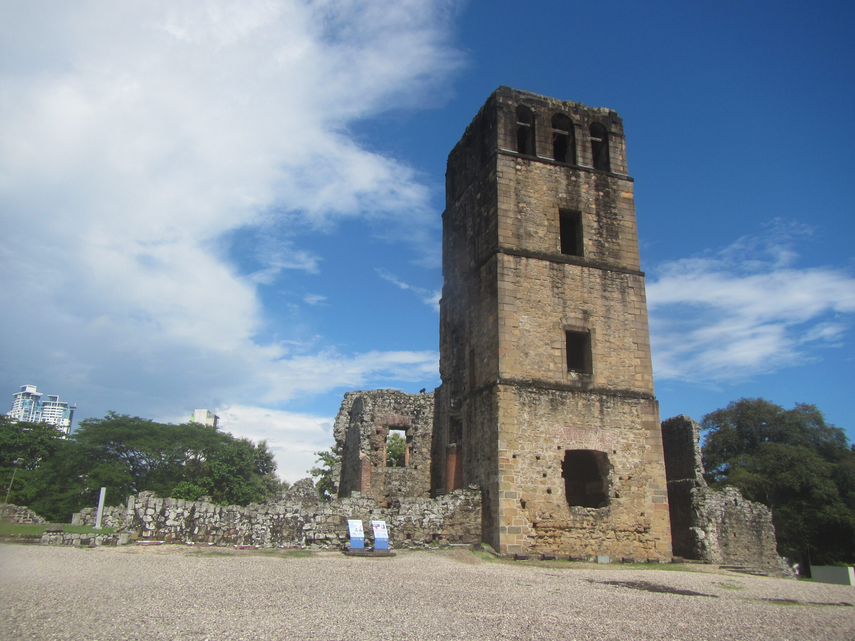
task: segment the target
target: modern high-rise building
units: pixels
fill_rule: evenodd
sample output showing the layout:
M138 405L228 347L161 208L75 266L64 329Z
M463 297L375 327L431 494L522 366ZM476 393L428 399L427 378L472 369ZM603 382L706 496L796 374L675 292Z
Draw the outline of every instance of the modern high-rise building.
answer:
M207 426L217 428L219 420L218 416L206 409L195 409L193 417L191 418L191 422L196 423L203 424Z
M59 395L48 395L42 401L43 394L37 391L37 385L23 385L20 392L13 394L13 403L12 410L6 415L20 422L42 422L57 426L63 430L67 436L70 432L76 406L60 400Z
M18 421L25 422L37 422L38 420L40 405L40 401L42 394L37 391L37 387L33 385L25 385L21 387L21 391L13 395L13 404L12 409L7 415Z

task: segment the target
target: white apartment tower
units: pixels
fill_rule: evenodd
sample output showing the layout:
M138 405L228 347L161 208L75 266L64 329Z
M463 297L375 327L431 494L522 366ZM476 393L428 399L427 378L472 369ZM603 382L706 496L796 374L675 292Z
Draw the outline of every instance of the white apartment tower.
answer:
M206 409L195 409L193 417L192 417L190 422L197 423L216 428L218 427L219 417L213 413Z
M59 427L68 435L70 431L76 406L60 400L59 395L48 395L42 401L43 394L37 391L37 385L23 385L20 392L13 394L13 403L12 410L6 415L20 422L43 422Z

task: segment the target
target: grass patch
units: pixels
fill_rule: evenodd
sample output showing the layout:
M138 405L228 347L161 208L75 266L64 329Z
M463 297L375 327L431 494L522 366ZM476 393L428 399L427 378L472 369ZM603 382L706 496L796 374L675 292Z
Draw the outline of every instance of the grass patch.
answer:
M4 536L25 535L41 535L45 530L48 524L21 524L4 522L0 524L0 535Z
M483 550L472 550L471 554L482 561L491 563L499 560L492 554Z
M0 536L31 535L40 535L44 533L49 524L27 524L9 523L5 522L0 524ZM90 526L74 526L67 524L62 524L63 532L83 534L112 534L115 528L104 527L98 530Z

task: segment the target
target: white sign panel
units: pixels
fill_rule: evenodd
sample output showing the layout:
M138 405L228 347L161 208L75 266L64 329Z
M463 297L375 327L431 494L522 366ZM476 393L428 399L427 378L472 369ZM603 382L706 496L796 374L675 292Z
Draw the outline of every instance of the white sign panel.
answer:
M348 520L349 533L351 538L364 538L363 524L361 520Z

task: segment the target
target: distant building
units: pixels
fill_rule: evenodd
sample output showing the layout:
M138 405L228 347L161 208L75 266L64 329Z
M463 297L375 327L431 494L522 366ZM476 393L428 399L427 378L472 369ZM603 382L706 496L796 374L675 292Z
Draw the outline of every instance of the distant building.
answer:
M76 406L60 401L59 395L48 395L42 401L43 394L37 391L37 385L23 385L20 392L13 394L13 403L12 410L6 415L20 422L43 422L62 428L67 436L70 432Z
M191 422L204 424L204 425L217 428L219 420L218 416L206 409L195 409Z
M42 394L37 391L37 386L31 385L24 385L18 393L13 394L13 404L12 409L7 415L16 420L23 422L37 422L39 414L40 400Z

